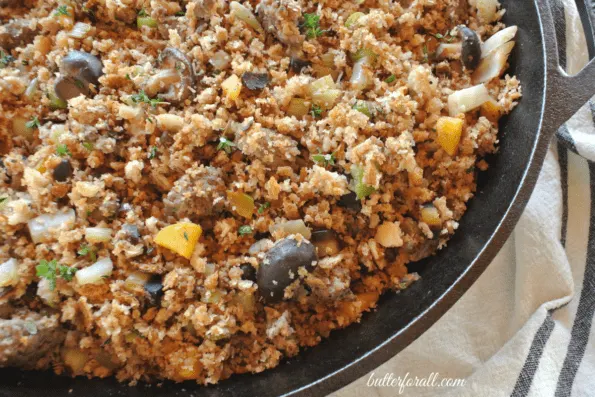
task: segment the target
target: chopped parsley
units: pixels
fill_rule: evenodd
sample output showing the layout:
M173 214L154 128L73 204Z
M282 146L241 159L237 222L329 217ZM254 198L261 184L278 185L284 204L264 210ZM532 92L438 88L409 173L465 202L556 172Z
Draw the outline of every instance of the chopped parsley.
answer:
M317 118L321 117L323 111L321 107L315 104L312 104L311 109L311 111L312 117Z
M185 240L188 241L189 241L189 237L187 232L185 231L184 230L183 235Z
M72 155L68 148L66 144L61 144L56 147L56 153L60 156L62 157L67 155L70 156Z
M83 243L77 252L78 255L83 256L89 255L90 258L92 262L96 262L97 258L95 249Z
M219 140L219 144L218 144L216 149L219 150L224 150L226 153L230 154L235 146L236 146L234 142L231 141L224 137L220 137Z
M29 61L27 60L22 60L21 62L23 66L27 66L29 65Z
M148 158L149 159L154 159L157 155L157 148L156 146L152 146L149 151Z
M325 167L335 164L335 160L334 153L328 154L324 154L320 153L312 156L312 160L316 163Z
M63 15L65 16L69 16L70 14L66 5L61 5L57 7L55 12L54 12L53 16L56 17Z
M303 16L304 21L302 25L305 34L308 39L316 38L321 36L326 32L320 28L320 16L315 14L304 13Z
M443 40L449 43L455 38L451 36L450 32L447 32L446 35L439 33L431 34L438 40Z
M131 96L132 101L135 103L146 103L150 105L151 107L155 108L157 105L162 104L167 104L167 102L165 102L158 98L152 98L154 99L149 98L147 94L142 90L137 94L135 94Z
M248 235L252 234L253 230L252 230L251 226L247 225L243 225L238 228L238 234L241 236Z
M2 204L8 200L8 197L0 197L0 204Z
M54 290L56 286L56 281L58 277L60 277L67 281L71 281L77 270L78 269L58 264L55 259L50 261L42 260L40 262L36 267L36 276L44 278L49 280L50 290Z
M389 84L394 82L396 80L396 76L393 74L391 74L391 75L387 77L384 81Z
M260 205L258 210L258 214L263 214L265 210L269 208L271 206L270 202L266 202L261 205Z
M424 55L423 60L424 63L428 62L429 58L428 53L428 49L425 43L422 49Z
M143 7L138 13L138 16L141 17L148 17L149 15Z
M175 16L180 16L178 17L185 16L186 12L182 10L177 12L176 11Z
M40 127L40 123L38 117L36 116L34 116L31 120L25 123L26 128L31 129L38 128Z
M83 142L82 145L86 150L91 151L95 148L94 147L92 143L90 142Z
M5 53L4 51L0 50L0 68L4 68L7 67L10 63L14 61L14 57L9 54Z
M130 74L127 73L125 76L126 79L128 80L132 80L132 78L131 78Z

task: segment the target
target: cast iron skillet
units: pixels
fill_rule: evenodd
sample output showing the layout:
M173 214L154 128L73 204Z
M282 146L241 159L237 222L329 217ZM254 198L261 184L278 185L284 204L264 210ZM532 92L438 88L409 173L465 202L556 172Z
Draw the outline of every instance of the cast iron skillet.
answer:
M189 382L182 384L165 382L162 387L148 386L127 387L111 379L64 378L45 372L22 372L16 369L1 369L0 374L0 396L110 396L226 396L321 395L335 390L349 383L383 363L416 339L449 309L484 271L510 234L532 191L550 141L556 129L595 93L595 65L592 61L580 74L570 77L559 67L556 33L552 11L556 8L546 0L503 0L506 9L505 23L519 27L509 73L518 75L523 87L523 99L510 116L502 121L500 151L490 162L490 168L481 178L478 194L471 202L458 230L445 249L435 256L413 265L423 278L401 294L387 293L381 300L376 312L365 315L361 323L333 333L330 338L274 369L261 374L236 376L215 386L205 388ZM587 30L592 50L591 29L589 25ZM556 21L562 20L558 5Z

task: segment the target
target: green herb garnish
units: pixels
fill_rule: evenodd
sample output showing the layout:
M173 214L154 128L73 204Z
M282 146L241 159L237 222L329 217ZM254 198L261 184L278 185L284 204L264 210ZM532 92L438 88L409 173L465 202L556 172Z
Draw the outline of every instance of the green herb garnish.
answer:
M56 260L47 261L42 259L36 267L36 274L38 277L42 277L48 280L50 286L50 290L55 290L57 277L61 277L67 281L71 281L73 277L77 270L76 268L72 268L67 266L58 264Z
M323 111L321 107L315 104L312 104L311 109L311 111L312 117L317 118L321 117Z
M8 64L14 61L14 57L9 54L5 53L4 51L0 50L0 68L4 68L8 66Z
M0 197L0 204L2 204L8 200L8 197Z
M92 143L90 142L83 142L82 145L86 150L91 151L95 148L94 147Z
M138 16L141 17L148 17L149 15L143 7L138 13Z
M310 39L316 38L321 36L326 32L320 28L320 16L315 14L304 13L303 16L304 21L302 25L307 38Z
M135 94L131 96L132 101L135 103L146 103L150 105L151 107L155 108L157 105L162 104L167 104L167 102L165 102L158 98L152 98L154 99L149 98L147 94L142 90L137 94Z
M189 241L189 237L186 231L184 231L183 234L185 240L188 241Z
M261 205L260 204L258 211L257 209L258 214L263 214L265 210L269 208L272 205L268 202L266 202Z
M149 151L148 158L149 159L154 159L156 157L157 153L157 148L156 146L152 146Z
M31 129L38 128L40 127L40 123L37 116L34 116L31 120L25 123L26 128Z
M247 225L243 225L238 228L238 234L241 236L248 235L252 234L253 230L252 230L251 226Z
M78 255L83 256L89 255L90 258L92 262L96 262L97 258L96 253L94 247L89 247L88 245L84 244L83 243L77 252Z
M186 12L182 10L177 12L176 11L175 16L185 16Z
M335 158L334 153L328 154L324 154L320 153L312 156L312 160L316 163L325 167L336 164L335 163Z
M60 15L68 16L70 15L68 9L69 8L65 5L61 5L60 7L59 5L53 15L55 17L62 16Z
M226 153L230 154L235 146L236 146L234 142L231 141L224 137L220 137L219 140L219 144L218 144L216 149L219 150L224 150Z
M396 80L396 76L393 74L391 74L391 75L387 77L384 81L389 84L394 82Z
M61 144L56 147L56 153L60 156L62 157L67 155L70 156L72 155L68 148L66 144Z

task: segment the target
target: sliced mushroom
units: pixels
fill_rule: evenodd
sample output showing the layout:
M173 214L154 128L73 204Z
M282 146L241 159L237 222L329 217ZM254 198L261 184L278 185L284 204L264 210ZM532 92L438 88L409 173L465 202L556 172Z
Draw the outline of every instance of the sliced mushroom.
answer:
M77 96L82 95L88 96L91 93L90 88L90 84L96 85L99 83L99 79L103 74L102 68L103 68L102 62L95 56L86 52L73 50L69 52L67 56L63 58L60 69L62 76L57 79L54 85L54 90L59 99L66 101Z
M297 57L292 56L290 59L290 63L289 65L291 70L296 73L301 73L302 69L311 66L311 62Z
M265 88L268 84L270 80L268 73L259 73L245 72L242 76L242 81L245 86L250 90L261 90Z
M195 76L193 70L192 64L188 57L178 49L169 47L161 52L159 67L161 70L147 81L145 88L145 92L151 97L157 96L170 103L177 104L182 102L190 96L195 83Z
M261 0L256 9L257 15L264 29L267 33L271 33L282 43L292 47L297 47L301 45L304 40L304 35L302 35L299 29L299 20L302 15L302 10L299 2L295 0Z
M38 30L32 28L31 20L25 19L16 19L6 24L0 26L0 47L7 51L9 51L17 47L27 44L33 40Z
M340 245L336 234L331 230L324 229L326 230L313 231L311 238L312 242L317 249L318 257L334 256L340 252Z
M461 39L462 44L461 55L461 59L464 65L467 69L474 70L478 65L481 58L481 43L479 37L475 31L465 26L458 26L458 34Z
M303 268L309 271L313 268L314 262L318 259L315 248L311 243L306 240L299 241L290 237L279 241L267 252L263 261L259 267L257 274L257 282L260 293L266 303L272 303L279 302L283 297L285 288L290 285L293 281L298 279L298 269Z

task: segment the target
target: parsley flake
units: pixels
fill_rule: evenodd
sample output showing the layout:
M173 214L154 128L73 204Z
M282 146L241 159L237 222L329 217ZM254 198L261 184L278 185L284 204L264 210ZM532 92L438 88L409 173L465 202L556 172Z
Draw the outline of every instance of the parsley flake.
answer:
M312 104L311 109L311 111L312 117L317 118L321 117L323 111L321 107L315 104Z
M189 237L187 232L185 231L184 230L183 235L185 240L188 241L189 241Z
M90 258L92 262L96 262L97 258L95 249L83 243L77 252L78 255L83 256L89 255Z
M265 210L269 208L271 206L270 202L266 202L261 205L260 206L257 212L259 213L257 214L263 214Z
M236 146L234 142L231 141L224 137L220 137L219 140L219 144L218 144L216 149L219 150L224 150L226 153L230 154L235 146Z
M305 34L308 39L311 39L319 37L323 35L326 32L320 28L320 16L315 14L303 13L303 22L302 26Z
M94 148L93 144L90 142L83 142L82 145L87 151L92 151Z
M148 155L148 159L154 159L156 157L157 153L157 148L156 146L152 146L149 151Z
M241 236L248 235L252 234L253 230L252 230L251 226L247 225L243 225L238 228L238 234Z
M328 154L324 154L320 153L312 156L312 160L316 163L325 167L335 164L335 160L334 153Z
M55 259L50 261L42 260L40 262L36 267L36 276L44 278L49 281L50 290L54 290L56 286L56 281L58 277L62 277L65 281L71 281L73 277L77 270L76 268L72 268L68 266L58 264Z
M25 123L26 128L31 129L38 128L40 127L40 123L38 117L36 116L34 116L31 120Z
M0 50L0 69L3 68L7 67L9 64L10 63L14 61L14 57L9 54L5 53L4 51Z
M53 15L55 17L61 16L62 15L67 16L71 15L70 14L66 5L59 5Z
M8 200L8 197L0 197L0 204L2 204Z
M70 156L72 155L68 148L66 144L61 144L56 147L56 153L60 156L62 157L67 155Z
M384 81L389 84L394 82L396 80L396 76L393 74L391 74L391 75L387 77Z
M145 9L143 8L138 12L138 16L141 17L147 17L149 16Z
M165 104L169 103L162 100L158 98L156 98L150 99L143 89L137 94L135 94L131 96L132 101L135 103L146 103L150 105L150 106L154 108L158 105L161 104Z

